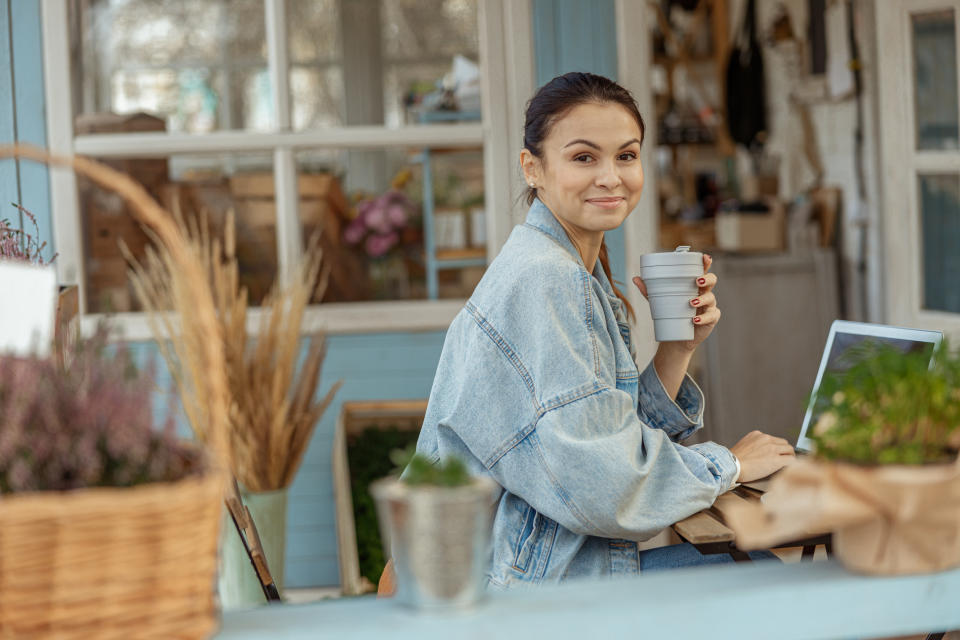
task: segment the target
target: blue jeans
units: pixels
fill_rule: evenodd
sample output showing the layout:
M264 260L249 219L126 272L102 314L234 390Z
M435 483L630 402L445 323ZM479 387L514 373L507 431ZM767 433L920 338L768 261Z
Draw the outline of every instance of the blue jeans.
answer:
M694 566L724 564L734 562L733 558L728 554L717 554L705 555L701 553L690 543L684 543L647 550L639 552L640 573L646 572L681 568ZM769 560L778 560L776 556L768 551L751 551L748 556L754 561Z

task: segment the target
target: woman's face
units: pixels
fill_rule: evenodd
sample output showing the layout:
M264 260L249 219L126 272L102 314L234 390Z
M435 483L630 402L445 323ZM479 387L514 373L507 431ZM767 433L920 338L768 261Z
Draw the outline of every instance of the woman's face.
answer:
M521 155L525 178L536 185L539 197L570 232L590 234L614 229L623 222L639 201L645 179L640 159L641 132L637 121L625 107L615 103L585 103L573 108L552 125L542 145L543 158L535 158L526 148Z

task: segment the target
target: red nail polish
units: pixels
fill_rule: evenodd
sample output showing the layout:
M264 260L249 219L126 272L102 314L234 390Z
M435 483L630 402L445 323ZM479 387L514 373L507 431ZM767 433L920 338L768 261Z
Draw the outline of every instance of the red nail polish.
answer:
M699 323L701 320L702 319L698 316L695 316L693 320L695 323Z
M699 306L700 301L699 299L695 299L691 301L692 306Z
M705 283L705 278L699 278L697 282L699 283L697 284L704 285Z

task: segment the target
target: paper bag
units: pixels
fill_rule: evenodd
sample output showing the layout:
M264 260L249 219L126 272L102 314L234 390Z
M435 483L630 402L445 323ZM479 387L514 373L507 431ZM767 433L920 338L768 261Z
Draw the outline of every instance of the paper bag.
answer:
M960 463L919 466L892 465L864 466L808 460L799 460L778 474L760 503L732 504L725 521L735 531L737 546L746 550L768 548L776 544L832 531L834 555L849 569L868 574L901 574L933 572L960 565Z

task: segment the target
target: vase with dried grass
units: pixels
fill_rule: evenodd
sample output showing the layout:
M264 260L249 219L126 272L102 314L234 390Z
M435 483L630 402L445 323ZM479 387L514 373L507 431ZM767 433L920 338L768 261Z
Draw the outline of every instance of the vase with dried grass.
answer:
M223 340L230 405L227 445L229 467L241 486L241 496L255 523L276 586L282 590L285 556L287 494L316 425L342 383L336 381L322 397L318 393L326 347L323 333L303 338L303 316L311 299L320 299L327 282L318 237L311 242L302 261L285 282L276 282L257 313L250 312L246 288L241 288L232 214L227 217L224 239L212 237L205 218L185 220L175 207L175 216L192 252L200 259L214 295L219 327ZM183 407L199 438L205 439L202 407L192 402L202 400L184 393L207 374L204 362L195 357L196 347L175 326L176 318L165 312L176 305L166 284L176 266L173 256L160 244L158 250L149 249L143 263L139 263L128 253L135 293L148 314L150 327L182 396L188 398ZM264 603L261 587L236 530L226 527L220 581L221 604L226 608L236 608Z
M165 284L182 315L179 329L197 349L194 355L208 373L189 390L203 411L196 418L206 426L207 464L172 442L151 440L149 426L136 432L114 421L130 414L111 410L134 400L142 410L143 399L108 376L100 387L103 392L91 401L92 370L104 377L113 367L90 366L79 382L56 363L9 363L9 384L22 384L21 367L35 372L50 368L41 380L56 387L60 403L25 404L23 393L13 393L0 421L8 462L0 507L0 636L78 638L208 637L216 628L216 603L213 590L225 470L229 401L223 345L212 292L203 275L203 267L172 218L131 178L89 159L53 156L40 149L23 145L0 147L0 158L15 157L68 167L126 199L139 221L148 226L177 267ZM102 461L67 469L53 478L43 478L39 471L54 468L36 461L43 451L61 461L76 462L82 450ZM44 438L36 449L25 445L39 424L56 435L65 454L59 457L50 452L57 438ZM85 424L75 406L87 407L91 412ZM78 427L86 424L103 432L90 433ZM85 448L74 450L71 432ZM17 433L27 439L10 446Z

